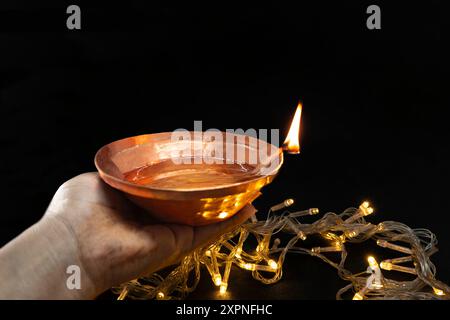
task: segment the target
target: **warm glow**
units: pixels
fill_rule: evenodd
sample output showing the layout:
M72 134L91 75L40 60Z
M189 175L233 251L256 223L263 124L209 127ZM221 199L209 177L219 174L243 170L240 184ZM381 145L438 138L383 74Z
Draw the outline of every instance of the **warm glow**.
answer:
M300 129L301 116L302 112L302 106L300 102L298 105L293 119L287 136L283 144L283 149L287 151L289 153L296 154L300 153L300 145L299 141Z
M443 290L439 289L433 287L433 290L435 294L440 296L444 296L445 294Z
M157 299L164 299L165 297L164 293L162 292L158 292L157 295Z
M364 296L360 293L359 292L354 295L353 300L363 300L364 298Z
M228 212L224 212L226 211L219 213L218 217L221 219L223 219L227 217L228 216Z
M271 268L276 270L278 267L278 263L274 260L270 259L268 262L268 264L270 267Z
M360 206L359 208L364 216L366 216L371 214L375 211L374 210L371 206L370 208L370 203L368 201L364 201Z
M216 286L220 286L222 282L222 279L220 274L215 274L213 278L213 281Z
M381 261L380 267L385 270L392 270L393 264L389 262L383 261L382 263Z
M222 283L220 286L220 294L225 294L227 290L227 283Z
M378 267L378 264L376 260L373 256L369 256L368 259L369 266L373 269Z
M247 270L254 271L255 269L255 265L251 263L245 263L241 265L242 267L243 268Z
M241 258L242 248L238 247L235 254L235 257L239 259Z

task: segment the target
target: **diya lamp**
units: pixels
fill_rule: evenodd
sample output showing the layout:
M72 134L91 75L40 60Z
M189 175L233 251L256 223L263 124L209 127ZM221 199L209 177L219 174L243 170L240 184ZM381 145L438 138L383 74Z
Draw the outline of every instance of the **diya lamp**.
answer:
M216 139L204 141L202 133L185 131L185 139L173 139L173 132L167 132L135 136L113 142L102 147L95 156L95 164L101 178L109 185L122 192L134 203L162 222L200 226L228 219L259 196L261 188L273 181L283 164L283 151L296 154L300 153L299 136L302 107L300 103L297 108L286 139L281 148L257 138L226 132L216 131ZM214 154L205 160L224 160L222 161L197 161L192 155L203 155L211 148L219 151L220 157ZM253 163L248 159L257 159ZM186 153L191 156L183 158ZM246 156L238 159L240 155Z

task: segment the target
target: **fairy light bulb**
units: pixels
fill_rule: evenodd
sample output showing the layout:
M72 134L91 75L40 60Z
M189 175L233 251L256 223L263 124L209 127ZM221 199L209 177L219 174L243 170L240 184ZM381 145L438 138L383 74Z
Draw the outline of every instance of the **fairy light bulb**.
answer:
M255 265L251 263L244 263L243 265L242 263L242 268L243 268L250 271L254 271L255 269Z
M268 264L271 268L275 270L278 269L278 264L275 260L271 259L268 262Z
M373 269L378 268L378 264L374 257L373 256L369 256L367 260L368 260L369 266Z
M351 231L346 233L347 237L352 238L356 237L358 234L358 232L354 230Z
M378 239L376 243L377 243L377 245L381 247L386 248L407 254L412 254L412 253L411 249L404 247L399 245L393 244L385 240Z
M358 292L353 296L352 300L362 300L364 299L364 295L359 292Z
M416 270L413 268L412 268L401 266L396 265L386 261L382 261L380 264L381 269L389 271L395 271L412 274L415 275L417 274Z
M216 286L220 286L222 282L222 278L220 274L215 274L213 277L213 281Z
M299 229L298 225L291 220L287 220L287 225L289 225L290 229L292 229L293 232L296 233L299 238L304 241L307 237L305 233L301 230Z
M370 204L368 201L364 201L359 207L356 213L348 218L344 221L347 224L352 223L361 218L365 216L367 216L373 213L375 211L374 210L371 206L370 208Z
M440 296L444 296L445 294L443 290L433 287L433 290L436 295Z
M223 294L222 295L226 293L227 291L228 284L226 282L222 282L220 286L219 292L221 293L219 294Z
M393 264L389 262L383 261L382 261L380 265L381 268L385 270L389 270L388 271L392 270L392 268Z
M160 300L164 299L165 298L165 294L162 292L158 292L156 296L157 299Z
M339 238L340 237L335 234L331 232L327 232L323 234L323 237L326 239L330 240L334 240L339 239Z
M368 201L364 201L360 206L359 208L363 215L366 216L371 214L375 211L374 210L371 206L370 208L370 203Z
M241 258L242 248L240 247L239 246L236 250L235 257L239 259Z
M336 241L333 246L325 247L314 247L311 249L312 253L317 253L334 252L338 252L342 251L342 245L340 242Z
M290 206L294 203L294 200L292 199L286 199L281 203L271 207L270 210L273 212L281 210Z
M387 259L383 261L393 264L397 264L407 262L409 262L413 260L412 256L404 256L406 257L402 257L391 259Z

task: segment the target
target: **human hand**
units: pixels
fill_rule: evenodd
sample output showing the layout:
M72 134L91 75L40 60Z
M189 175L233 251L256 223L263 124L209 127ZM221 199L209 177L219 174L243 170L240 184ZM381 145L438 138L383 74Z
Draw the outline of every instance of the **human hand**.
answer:
M36 241L38 246L35 251L50 250L49 258L44 261L46 271L41 272L39 281L41 288L44 281L51 284L63 275L67 278L65 271L68 265L76 264L81 270L81 289L71 293L65 286L52 285L44 298L92 298L111 287L157 270L177 262L185 255L196 248L207 244L243 222L257 211L251 206L247 206L229 220L201 227L194 227L183 225L156 223L146 214L132 204L119 192L106 185L99 177L97 173L86 173L69 180L60 187L54 196L43 218L34 228L31 234L21 241L29 244L33 236L45 236L46 242ZM22 263L28 263L30 259L24 257ZM15 241L20 243L22 235Z

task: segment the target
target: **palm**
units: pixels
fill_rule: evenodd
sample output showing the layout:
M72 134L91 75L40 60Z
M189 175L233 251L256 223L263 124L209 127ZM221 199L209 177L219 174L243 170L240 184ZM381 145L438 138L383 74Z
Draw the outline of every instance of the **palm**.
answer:
M255 212L254 207L248 206L232 218L224 222L202 227L193 227L184 225L162 224L151 220L148 214L142 212L128 201L122 194L103 183L96 173L87 173L71 179L62 186L55 195L47 211L46 215L61 219L72 232L77 242L80 259L91 280L102 290L112 286L152 272L176 262L183 256L197 247L204 245L213 240L223 233L244 221Z

